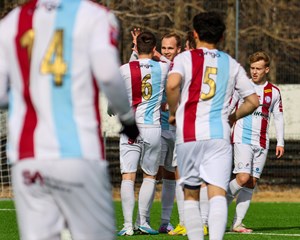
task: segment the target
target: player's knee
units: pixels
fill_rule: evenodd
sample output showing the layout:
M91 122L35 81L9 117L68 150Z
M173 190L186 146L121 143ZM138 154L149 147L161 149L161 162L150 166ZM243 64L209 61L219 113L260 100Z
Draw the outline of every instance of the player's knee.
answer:
M240 186L245 186L248 182L250 180L250 176L251 175L247 174L241 173L243 174L238 174L236 178L237 178L237 181Z

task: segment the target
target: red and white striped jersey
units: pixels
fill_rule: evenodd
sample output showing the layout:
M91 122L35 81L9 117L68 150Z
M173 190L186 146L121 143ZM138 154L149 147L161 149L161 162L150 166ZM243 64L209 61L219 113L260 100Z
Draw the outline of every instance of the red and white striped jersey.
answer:
M250 115L238 120L234 126L233 131L232 139L234 143L241 143L259 146L268 150L269 146L269 142L268 131L270 122L271 114L273 115L276 130L277 146L284 146L284 124L283 113L282 100L281 96L280 91L277 87L272 84L268 82L262 85L258 85L250 81L254 87L259 98L259 107ZM232 99L230 106L230 110L241 105L243 101L237 92L235 92Z
M104 148L102 140L99 107L99 87L101 86L116 111L121 116L129 116L130 108L124 82L121 77L119 70L120 63L118 50L116 47L119 29L115 16L102 6L91 1L85 0L32 0L10 12L0 23L0 104L4 105L7 101L9 88L9 119L8 156L12 162L29 158L44 159L104 159Z
M169 68L169 63L159 61L155 61L150 59L138 59L138 60L130 62L121 66L121 74L125 80L129 100L132 106L135 110L135 117L136 121L139 126L148 125L153 125L160 126L160 122L161 116L160 112L162 97L168 72Z
M169 74L178 73L182 76L181 96L180 103L176 113L177 139L177 143L202 140L215 139L225 139L230 141L230 128L228 120L228 110L229 102L235 88L243 98L256 92L255 91L249 80L243 67L227 54L221 51L215 50L209 50L205 48L201 48L195 50L182 52L174 58L174 65Z

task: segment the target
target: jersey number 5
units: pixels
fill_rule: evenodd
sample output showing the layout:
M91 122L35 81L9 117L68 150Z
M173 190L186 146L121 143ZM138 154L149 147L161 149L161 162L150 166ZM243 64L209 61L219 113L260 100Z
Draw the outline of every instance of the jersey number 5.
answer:
M209 90L208 93L204 93L202 92L200 96L200 99L204 101L211 99L213 97L214 97L216 90L216 85L215 81L211 78L210 79L210 74L212 74L216 75L217 73L217 68L213 67L206 67L205 72L204 80L203 82L209 86Z
M43 58L40 69L41 73L46 74L53 74L54 78L54 82L56 86L61 86L62 84L63 75L67 73L67 65L63 58L63 30L59 29L54 32L54 34ZM32 28L24 33L20 40L21 45L23 48L27 48L28 52L28 56L31 57L32 48L34 41L34 32Z

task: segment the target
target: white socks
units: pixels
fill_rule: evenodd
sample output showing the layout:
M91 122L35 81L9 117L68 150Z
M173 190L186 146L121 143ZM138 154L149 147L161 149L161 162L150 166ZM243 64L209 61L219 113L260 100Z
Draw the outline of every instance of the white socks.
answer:
M253 193L253 189L248 188L244 187L239 193L236 202L236 211L235 216L233 222L233 226L236 226L242 223L243 218L244 219L247 212L249 208Z
M155 193L155 189L156 181L155 179L145 178L144 177L139 193L139 197L138 204L140 219L140 225L144 225L147 221L147 217L149 220L149 215L151 206L154 198Z
M200 210L199 205L199 201L185 200L184 203L184 220L185 226L187 230L189 240L203 240L204 238L203 232L203 228Z
M209 220L208 218L209 226L209 230L210 240L222 240L225 232L227 222L227 218L228 210L226 198L222 196L215 196L209 200Z
M132 227L133 218L133 214L135 202L134 187L134 182L130 180L122 180L121 185L121 194L122 208L124 220L124 226L127 227L131 226Z
M207 190L207 186L200 188L200 208L202 220L203 224L208 225L209 206L208 194Z
M163 179L162 190L161 200L162 206L161 220L161 224L166 224L170 222L170 220L174 203L176 181L174 180Z
M179 184L178 185L179 181L178 179L176 182L176 190L175 188L176 195L176 199L178 211L179 219L179 224L183 226L185 225L184 222L184 214L183 216L184 210L184 194L183 189Z
M228 191L226 195L227 202L228 206L230 205L235 197L243 187L239 185L238 184L236 180L237 179L233 179L229 184Z

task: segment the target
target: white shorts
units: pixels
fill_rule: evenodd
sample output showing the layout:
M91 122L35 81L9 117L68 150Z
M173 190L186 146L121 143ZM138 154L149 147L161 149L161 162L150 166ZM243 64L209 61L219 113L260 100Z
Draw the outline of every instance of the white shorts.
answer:
M115 239L115 228L114 211L112 199L110 180L107 167L107 162L102 160L97 161L75 160L31 160L22 160L12 167L12 179L17 216L21 239L28 240L53 239L59 239L61 231L67 226L72 235L72 239L93 240L98 240L100 235L104 239L110 240Z
M139 162L142 169L145 173L151 176L156 176L159 167L159 163L161 152L161 127L155 127L152 128L148 127L139 127L140 135L133 145L128 143L128 138L125 134L121 134L120 139L120 165L121 173L133 173L137 171Z
M255 146L247 144L238 143L234 143L234 168L233 173L237 174L238 173L247 173L254 177L259 179L264 168L268 152L268 149L261 148L260 146Z
M165 169L170 172L175 172L175 168L172 164L173 162L173 158L174 148L175 144L176 132L171 130L162 130L161 141L161 146L162 144L161 151L160 166L164 166Z
M200 186L204 182L208 183L212 185L217 186L227 191L228 186L231 174L232 164L232 148L231 144L227 141L223 139L212 139L210 140L189 142L176 145L177 149L177 154L178 166L180 177L180 184L184 186L184 185L193 186L193 187Z

